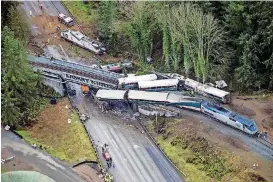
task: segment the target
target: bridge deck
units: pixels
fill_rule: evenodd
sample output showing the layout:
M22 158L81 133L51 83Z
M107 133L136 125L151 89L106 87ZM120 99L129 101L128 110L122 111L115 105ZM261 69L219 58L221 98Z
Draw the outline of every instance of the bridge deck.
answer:
M36 67L40 67L61 72L75 74L73 75L82 76L88 78L90 78L90 80L94 79L94 80L112 84L113 85L117 85L118 83L118 78L124 77L122 75L115 73L103 70L92 68L91 67L67 61L55 59L52 59L44 57L37 57L32 55L28 55L28 59L32 65Z

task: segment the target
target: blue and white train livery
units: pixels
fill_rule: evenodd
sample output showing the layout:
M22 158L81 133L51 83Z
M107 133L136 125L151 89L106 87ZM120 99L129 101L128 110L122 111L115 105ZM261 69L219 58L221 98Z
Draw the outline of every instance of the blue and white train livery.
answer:
M203 101L201 104L201 112L202 112L226 124L236 128L243 131L244 132L249 134L252 135L256 134L258 132L258 128L255 122L254 121L247 118L224 108L218 105Z
M178 79L163 79L163 80L145 81L138 81L138 86L139 90L150 91L171 91L176 90L178 89L178 85L179 81Z

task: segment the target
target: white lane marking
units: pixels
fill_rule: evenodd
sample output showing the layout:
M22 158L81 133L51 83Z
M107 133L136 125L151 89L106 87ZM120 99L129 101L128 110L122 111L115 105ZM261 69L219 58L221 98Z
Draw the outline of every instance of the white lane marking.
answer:
M121 160L125 167L128 172L133 180L133 181L137 181L136 180L130 171L128 167L124 161L125 160ZM111 141L109 136L104 130L102 130L105 135L109 140L110 141ZM122 159L123 158L119 152L120 151L116 151L116 152L120 159ZM103 128L100 122L99 123L100 127L103 129Z
M139 147L139 146L135 144L134 145L134 149L140 148Z
M115 141L112 139L112 141L117 149L119 149L119 148Z

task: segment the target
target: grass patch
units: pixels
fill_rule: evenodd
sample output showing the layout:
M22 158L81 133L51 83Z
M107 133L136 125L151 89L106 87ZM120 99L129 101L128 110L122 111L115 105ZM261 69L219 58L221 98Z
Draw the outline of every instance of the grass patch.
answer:
M90 2L87 4L85 4L81 1L62 1L62 2L66 7L69 10L79 23L89 23L93 22L97 20L98 14L97 10L93 9L92 8L92 2Z
M77 114L69 109L70 105L68 99L61 99L57 105L48 105L44 110L40 112L38 119L38 123L33 126L33 127L18 131L17 132L22 135L27 142L31 144L36 143L37 147L41 147L42 149L46 151L53 156L60 159L65 161L71 163L83 160L96 160L95 152L90 142L87 134ZM70 124L68 124L68 119L72 120Z
M2 174L6 172L8 172L8 170L4 169L6 168L1 167L1 174Z
M172 146L169 139L167 140L163 140L163 136L162 138L161 136L157 138L157 141L167 155L177 167L187 175L186 180L189 182L200 182L209 181L213 180L211 178L207 176L205 172L200 170L200 166L189 163L186 162L186 159L192 155L191 151L189 150L182 150L181 147L177 146Z
M179 133L174 129L178 126L179 122L176 118L172 122L169 118L166 123L163 127L165 131L158 134L155 132L159 130L155 126L153 121L149 121L147 124L147 128L154 137L160 146L166 154L172 161L186 176L186 181L193 182L221 181L230 181L236 174L242 170L242 162L240 158L235 156L229 152L221 150L212 144L206 139L199 136L195 133L187 132L189 133ZM238 175L237 180L242 181ZM160 125L160 122L157 124Z

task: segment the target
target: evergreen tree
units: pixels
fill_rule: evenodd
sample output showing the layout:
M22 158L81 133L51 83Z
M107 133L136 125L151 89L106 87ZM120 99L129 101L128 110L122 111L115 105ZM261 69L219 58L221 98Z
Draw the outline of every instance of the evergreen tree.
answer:
M231 69L235 67L235 78L241 90L250 89L258 89L262 88L271 89L273 88L273 21L273 2L231 2L227 10L226 20L226 27L229 31L229 45L234 51L233 58L237 61L233 64Z
M14 33L14 37L15 37L20 40L23 44L26 44L28 40L29 33L29 27L28 23L21 12L16 8L18 7L11 7L9 10L9 15L10 19L7 25Z
M136 2L133 7L132 15L131 20L128 26L128 30L131 41L131 43L133 47L136 51L138 56L141 61L145 61L148 56L152 56L151 55L153 44L153 36L155 32L156 22L154 15L153 7L150 3L146 2Z
M33 100L33 94L37 93L37 87L36 89L37 81L37 76L31 69L28 64L26 52L24 47L20 41L14 38L14 33L8 28L6 26L2 32L2 41L1 56L2 60L1 65L2 88L1 92L2 100L2 106L1 110L2 114L1 118L3 123L15 126L17 125L21 117L26 114L26 110L31 104Z
M100 38L106 43L107 43L107 39L109 39L113 32L113 22L116 12L116 2L114 1L101 1L99 4L99 19L98 21Z

